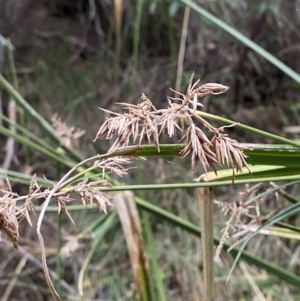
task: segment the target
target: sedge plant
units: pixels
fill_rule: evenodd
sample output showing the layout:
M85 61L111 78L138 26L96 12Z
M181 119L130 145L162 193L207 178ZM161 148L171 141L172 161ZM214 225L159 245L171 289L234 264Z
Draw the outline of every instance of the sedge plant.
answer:
M124 187L118 187L118 183L114 181L107 175L107 170L121 176L127 172L126 164L130 163L129 157L174 155L172 156L191 157L191 168L194 170L199 162L203 166L205 173L201 179L207 180L209 167L217 175L220 166L231 170L229 182L195 183L193 187L202 186L211 186L229 184L238 182L242 172L251 175L252 168L248 163L252 156L252 164L259 161L255 161L255 152L262 153L263 147L242 144L228 136L225 132L228 126L235 126L234 123L217 128L211 125L205 117L205 113L201 114L197 109L202 107L200 99L211 94L215 95L227 92L228 87L220 84L205 84L198 87L199 81L193 82L192 76L186 94L173 91L178 96L168 98L169 108L158 110L143 93L141 102L136 105L124 103L119 104L126 112L122 114L101 109L110 115L101 126L96 136L95 141L102 139L115 139L109 151L103 155L98 155L84 160L73 166L69 172L50 188L43 189L34 176L31 181L28 195L20 196L14 192L8 178L6 179L7 189L2 190L0 214L1 220L1 230L12 242L15 248L18 248L19 224L24 218L31 225L31 214L36 215L34 200L41 198L45 199L40 212L37 225L37 232L42 252L42 262L46 280L55 299L60 301L60 296L56 291L48 270L44 241L41 228L45 214L51 202L56 206L59 213L64 213L73 221L68 209L70 203L80 199L85 207L95 205L104 213L112 207L112 201L105 191L118 188L124 190ZM240 222L242 214L253 219L257 218L249 210L260 205L258 201L254 204L253 195L249 193L239 210L219 204L227 213L231 213ZM165 133L170 137L178 136L182 144L164 146L160 144L160 136ZM300 282L298 278L273 267L260 263L263 267L296 283ZM281 146L287 151L282 153L287 157L292 156L292 160L300 156L296 146L291 140L293 147ZM284 163L278 165L278 156L268 164L273 163L272 169L264 168L261 172L285 169ZM225 229L225 234L218 242L221 248L229 249L226 243L229 231ZM92 172L101 169L103 178L93 181ZM264 222L276 217L276 222L280 222L277 216L282 206L273 215L265 216ZM289 170L291 176L296 175L299 168L296 163L293 172ZM265 153L272 154L275 148L270 147ZM143 144L145 140L152 144L148 147ZM278 186L274 191L279 191L283 187ZM22 99L15 91L16 99ZM57 134L52 136L59 140ZM294 214L298 207L292 209ZM43 119L40 124L46 124ZM69 167L71 162L65 162ZM209 238L215 242L215 237ZM250 182L247 178L244 183ZM92 162L92 166L86 167ZM252 189L256 193L258 189ZM264 180L269 181L269 177ZM287 215L282 214L282 218Z

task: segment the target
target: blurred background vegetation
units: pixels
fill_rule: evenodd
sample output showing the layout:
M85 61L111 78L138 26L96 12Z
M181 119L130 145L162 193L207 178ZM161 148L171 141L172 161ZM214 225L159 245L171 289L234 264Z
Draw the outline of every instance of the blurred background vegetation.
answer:
M300 84L260 55L183 3L189 1L155 0L123 1L119 0L46 0L42 1L22 0L0 0L0 35L12 40L19 92L36 111L49 122L55 114L68 125L85 130L77 145L69 146L84 158L107 151L110 141L92 142L105 116L97 107L118 111L115 102L138 103L142 92L159 108L167 106L166 97L173 94L169 89L178 86L184 93L192 73L204 83L219 83L230 87L228 93L204 99L204 111L293 139L299 139L300 110L299 97ZM78 278L85 259L90 256L83 284L86 300L139 300L122 229L117 218L105 219L95 210L71 210L76 227L64 215L58 222L56 213L48 213L43 224L49 265L59 276L58 286L64 295L63 300L80 300L76 294ZM300 73L300 1L278 0L212 0L208 1L194 0L198 5L248 37L295 71ZM201 275L201 254L198 238L166 222L158 216L142 215L143 226L146 231L146 247L150 257L155 255L158 267L151 282L159 278L164 287L153 284L153 300L179 300L202 300ZM238 268L227 285L226 279L234 257L224 252L221 261L216 264L216 300L300 300L300 290L254 266L244 265ZM0 296L10 282L23 255L29 253L33 257L26 262L10 295L7 300L52 300L39 263L40 251L34 228L25 227L20 230L19 251L13 251L10 243L4 240L0 246ZM188 161L156 159L136 163L139 167L121 181L138 184L188 182L202 173L201 167L192 174ZM247 250L285 268L299 276L299 247L296 242L277 237L257 236L248 246ZM199 224L198 211L192 189L137 191L137 195L186 220ZM17 143L9 169L29 175L35 173L50 180L56 180L69 169L40 154ZM56 253L60 250L59 241L54 237L58 227L61 231L62 244L87 229L76 250L57 267ZM267 143L272 141L231 127L229 136L245 143ZM242 187L232 186L216 188L216 198L226 202L237 201ZM0 72L10 81L14 81L6 54L0 57ZM44 138L41 128L26 118L23 125L38 137ZM2 92L2 113L7 116L9 97ZM12 189L19 194L27 193L28 187L15 182ZM216 227L223 228L226 220L218 211ZM2 136L0 145L3 150L7 139ZM300 191L295 187L288 192L296 194ZM65 151L53 145L58 153ZM97 244L93 244L95 236L99 239ZM1 151L1 161L5 157ZM263 299L256 289L262 292Z

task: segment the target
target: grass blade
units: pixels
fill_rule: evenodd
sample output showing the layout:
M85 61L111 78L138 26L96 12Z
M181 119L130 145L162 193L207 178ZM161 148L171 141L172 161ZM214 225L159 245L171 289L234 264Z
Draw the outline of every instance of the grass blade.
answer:
M154 239L150 221L148 212L144 211L142 213L144 224L144 229L146 236L148 248L149 249L151 266L154 273L153 277L155 277L156 282L156 286L158 294L158 300L162 301L166 301L167 297L164 285L163 278L163 273L159 266L159 264L156 256L155 247L155 241Z
M83 296L83 279L85 271L86 270L95 251L97 246L104 236L112 226L116 217L116 213L114 212L110 214L109 214L105 220L101 225L99 228L99 230L96 234L90 250L85 260L84 261L78 276L78 290L80 295Z
M274 56L257 44L247 37L231 26L227 24L223 21L199 6L199 5L188 0L178 0L182 3L191 8L195 11L200 15L231 35L238 40L250 48L262 57L269 61L272 64L282 71L291 78L298 83L300 83L300 75Z

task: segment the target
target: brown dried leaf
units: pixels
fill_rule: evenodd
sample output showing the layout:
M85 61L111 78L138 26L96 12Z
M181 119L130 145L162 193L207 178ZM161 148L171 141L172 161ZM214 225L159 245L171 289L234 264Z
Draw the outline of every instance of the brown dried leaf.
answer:
M145 295L150 296L151 292L149 284L149 265L146 252L143 241L142 228L138 210L136 204L134 200L134 195L130 192L126 191L116 195L114 203L120 219L122 226L127 245L128 251L130 256L131 264L135 281L139 294L139 300L145 300Z

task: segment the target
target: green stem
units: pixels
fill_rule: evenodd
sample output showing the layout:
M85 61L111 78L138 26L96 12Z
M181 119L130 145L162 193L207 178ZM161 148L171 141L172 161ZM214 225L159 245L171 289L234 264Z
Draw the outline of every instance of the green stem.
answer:
M214 229L213 215L214 199L214 192L212 188L203 188L201 189L197 189L195 193L198 202L200 217L200 227L202 235L201 240L202 251L203 273L203 290L204 300L209 301L213 300L215 288L214 281L214 239L213 235Z
M254 183L269 182L274 181L274 177L270 177L268 178L258 178L241 180L237 179L232 184L232 180L228 180L215 182L188 183L165 184L131 185L117 186L109 187L101 187L100 190L103 191L117 191L132 190L130 191L137 190L148 190L171 189L187 188L210 187L226 186L235 185L248 184ZM276 177L276 181L290 181L294 180L295 181L289 184L296 184L300 182L300 174L297 175Z
M240 123L238 123L232 120L215 115L200 111L197 111L197 114L203 117L220 122L224 124L232 125L234 124L236 128L237 128L262 136L273 139L274 140L283 143L295 146L299 148L300 147L300 143L294 141L277 135L248 126Z

